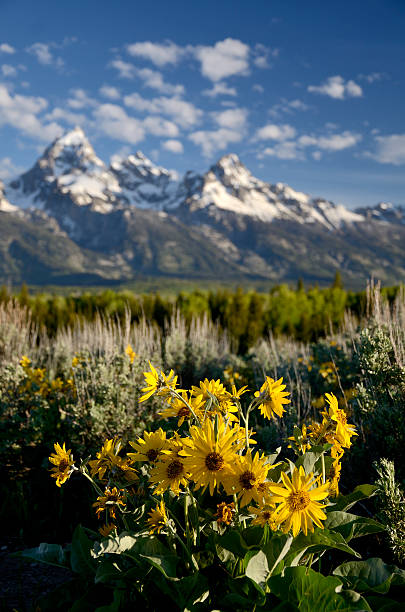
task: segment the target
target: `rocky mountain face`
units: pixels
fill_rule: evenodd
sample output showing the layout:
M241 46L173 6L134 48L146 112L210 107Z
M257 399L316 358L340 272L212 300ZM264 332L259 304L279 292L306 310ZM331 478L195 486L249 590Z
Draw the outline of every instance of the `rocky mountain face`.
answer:
M81 128L75 128L51 144L31 169L6 185L0 184L0 282L67 283L71 284L127 281L142 275L206 278L246 278L267 279L272 282L302 278L308 281L328 282L339 268L348 284L361 287L370 275L390 283L404 279L405 273L405 210L386 203L352 211L321 198L313 198L282 183L270 184L255 178L234 153L224 156L202 176L190 171L180 180L174 173L155 165L140 152L115 161L108 167L96 154Z

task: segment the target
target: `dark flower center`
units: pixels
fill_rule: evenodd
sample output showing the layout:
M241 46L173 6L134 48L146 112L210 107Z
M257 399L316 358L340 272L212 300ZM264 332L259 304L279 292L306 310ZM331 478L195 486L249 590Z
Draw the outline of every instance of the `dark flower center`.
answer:
M59 463L59 470L62 471L66 470L68 468L69 464L69 462L65 459L61 459Z
M291 511L304 510L310 503L310 497L307 492L302 490L302 491L295 492L291 493L287 499L289 507Z
M214 452L209 453L206 457L205 462L207 468L211 471L219 471L223 467L225 462L224 461L223 456L218 453L214 451Z
M173 479L177 477L181 474L183 473L184 469L182 462L176 459L175 458L167 467L167 476L169 479Z
M264 511L262 514L263 518L267 521L270 520L271 516L271 512L269 511Z
M177 416L180 418L180 417L184 417L186 418L190 416L190 411L185 405L178 410Z
M155 462L159 455L159 451L156 449L149 449L146 454L146 456L150 462Z
M240 475L239 480L239 481L241 485L244 489L248 490L252 489L254 485L250 483L255 480L255 478L254 474L250 471L245 471L244 473Z

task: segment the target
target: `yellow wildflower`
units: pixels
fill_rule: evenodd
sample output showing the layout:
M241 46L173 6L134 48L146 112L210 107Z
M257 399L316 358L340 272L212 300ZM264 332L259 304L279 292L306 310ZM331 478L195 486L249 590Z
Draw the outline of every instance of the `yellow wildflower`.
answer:
M139 400L140 403L150 398L155 392L158 396L165 397L169 397L171 390L175 390L177 385L177 376L175 376L172 369L167 376L161 371L160 373L155 369L149 361L149 365L152 371L143 373L147 386L142 389L144 394Z
M261 399L258 408L263 416L268 419L274 418L275 414L281 418L285 411L283 404L290 403L291 400L287 399L289 392L283 391L287 386L282 384L283 377L276 381L273 378L266 376L266 379L259 391L254 392L255 397Z
M227 480L225 487L228 494L237 493L241 506L246 506L253 500L260 502L263 496L262 489L258 487L263 484L266 480L268 473L274 466L266 462L266 458L264 454L260 456L257 451L253 457L250 450L243 456L237 456L236 462L233 466L233 472Z
M136 477L136 470L130 466L130 460L121 458L119 454L122 448L122 444L121 440L114 438L115 439L106 440L101 449L96 455L96 459L89 462L92 477L98 476L99 480L103 480L107 471L116 476L125 476L127 480L134 480Z
M65 442L62 447L58 443L54 444L55 453L50 455L49 460L55 467L51 468L51 477L56 478L56 485L59 487L69 479L72 472L74 463L72 454L70 449L66 451Z
M139 356L135 353L130 344L128 344L125 350L125 352L129 358L131 364L133 364L134 361L136 357L138 357Z
M230 525L233 519L233 516L235 512L235 506L234 502L227 504L224 502L219 503L221 504L217 504L217 511L215 515L215 518L218 524Z
M225 481L233 470L233 466L237 458L234 444L238 431L234 428L226 428L223 421L219 421L217 429L209 419L206 419L202 427L192 426L190 430L191 437L185 451L186 456L184 460L185 468L191 474L191 478L195 483L197 489L202 487L204 491L208 487L211 495L213 495L214 489Z
M274 516L275 505L268 503L258 508L251 506L248 509L250 513L255 515L255 517L252 521L252 525L258 525L263 527L267 524L275 532L278 528L278 524L275 519Z
M351 436L357 435L354 425L347 423L347 416L344 410L338 407L338 401L334 394L325 393L325 397L329 406L329 410L321 413L324 417L336 422L336 430L335 435L337 440L343 447L348 448L351 446Z
M147 521L149 528L150 533L159 533L168 522L168 519L164 502L162 500L159 504L148 513L149 517Z
M116 487L111 488L107 487L104 492L104 496L98 496L96 501L93 505L98 518L100 518L101 513L105 511L109 514L109 517L115 520L116 518L116 510L125 508L125 491Z
M292 528L294 538L302 530L306 536L308 530L313 532L313 522L323 530L323 525L321 521L326 519L326 515L322 509L326 506L319 503L319 500L325 499L328 495L330 483L328 482L321 486L315 486L315 479L313 473L306 475L302 465L299 469L295 468L291 480L284 471L281 475L283 484L270 484L269 488L273 496L271 502L279 504L274 512L274 518L277 523L281 525L284 533L286 533Z
M143 438L139 437L136 442L129 441L129 443L136 452L126 454L134 461L145 461L153 463L162 455L162 451L169 449L169 443L166 437L166 433L161 428L151 433L144 431Z

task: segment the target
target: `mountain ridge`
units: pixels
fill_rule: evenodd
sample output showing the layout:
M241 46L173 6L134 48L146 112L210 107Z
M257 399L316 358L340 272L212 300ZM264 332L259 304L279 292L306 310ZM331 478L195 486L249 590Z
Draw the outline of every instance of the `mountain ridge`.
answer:
M339 267L350 282L363 282L370 274L390 282L405 275L405 211L387 202L351 210L322 198L314 198L283 183L271 184L256 178L234 153L224 155L203 174L189 171L180 179L171 171L156 165L139 151L124 158L115 158L108 166L98 157L82 129L77 127L52 142L31 168L4 186L0 182L0 214L4 224L5 214L13 219L13 234L16 239L18 225L32 237L37 226L52 240L57 233L67 253L78 248L82 253L82 269L71 266L73 275L87 274L87 266L95 269L100 279L129 280L139 274L170 276L209 277L233 276L262 278L274 282L302 277L327 282ZM7 261L12 262L16 256L4 230L0 234L0 246ZM36 256L33 245L30 256L42 261L45 240L42 236ZM56 274L51 260L44 268L44 283ZM19 275L24 281L24 268L21 263Z

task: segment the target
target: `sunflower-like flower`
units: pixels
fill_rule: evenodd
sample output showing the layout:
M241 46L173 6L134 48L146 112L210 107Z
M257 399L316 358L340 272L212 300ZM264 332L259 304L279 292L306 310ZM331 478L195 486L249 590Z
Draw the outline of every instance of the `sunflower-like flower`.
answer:
M167 489L171 489L176 495L179 495L181 487L187 486L187 476L183 460L179 457L175 455L166 455L164 459L162 456L162 461L158 462L152 470L150 476L150 481L152 485L155 485L154 492L155 494L162 495Z
M106 524L99 528L98 530L101 536L102 535L103 537L107 537L116 529L116 525L113 523L106 523Z
M217 504L217 511L215 515L215 518L218 524L230 525L233 519L233 515L235 514L235 506L234 502L227 504L226 502L222 502L219 504Z
M199 387L192 386L191 395L197 399L201 404L201 408L204 414L211 416L218 414L232 421L237 421L238 419L235 414L238 410L233 401L232 395L228 392L220 380L208 380L207 377L204 381L200 381Z
M268 419L274 418L275 415L282 417L285 410L283 405L290 403L291 400L286 398L290 393L285 391L286 385L282 385L283 377L276 381L273 378L266 376L266 379L259 391L256 391L254 395L260 400L258 407L263 416Z
M136 442L130 441L128 442L136 452L134 453L127 453L128 457L133 461L146 461L150 463L156 462L159 457L161 457L163 450L169 449L169 443L166 437L166 433L160 427L157 431L149 433L145 431L142 438L140 437Z
M275 505L268 503L264 505L257 508L252 506L251 505L248 509L250 513L255 515L255 517L252 521L252 525L258 525L263 527L267 525L275 532L278 528L278 524L274 517Z
M126 503L125 500L125 491L116 487L111 488L107 487L104 492L104 496L99 496L96 501L93 505L98 518L100 518L101 513L105 511L108 512L110 518L116 520L116 510L125 508Z
M159 533L168 522L168 519L164 502L162 501L158 504L148 514L147 522L148 524L150 533Z
M241 506L246 506L253 500L259 503L263 497L263 489L258 487L266 481L269 470L275 466L265 463L267 459L263 453L261 457L257 451L253 457L250 450L243 456L238 456L233 468L233 472L226 481L225 487L228 494L237 493Z
M237 458L236 449L234 444L238 433L236 428L226 428L225 423L218 419L217 427L207 418L201 427L193 426L190 429L190 436L185 449L186 456L184 460L186 471L191 473L191 479L195 482L196 488L209 488L210 495L213 495L214 489L225 482L225 481L233 471L233 466Z
M351 444L351 436L358 435L355 430L355 425L347 423L347 416L344 410L338 407L338 401L334 394L326 392L325 397L329 406L329 410L321 413L324 418L336 422L336 429L335 436L340 445L346 448L350 448Z
M151 371L143 373L147 386L142 389L143 394L139 401L142 402L146 400L156 393L159 397L168 397L173 389L175 391L177 384L177 376L175 376L173 370L170 370L169 374L165 375L162 371L158 372L149 361L149 364Z
M128 480L132 481L136 479L136 470L131 465L131 461L128 459L124 459L118 455L122 448L122 441L115 438L114 439L106 440L101 449L96 455L96 459L89 462L92 477L98 476L99 480L103 480L107 471L114 475L123 476Z
M204 405L202 398L189 396L186 391L181 391L180 394L184 401L176 397L168 397L168 406L163 409L159 414L164 418L174 417L178 419L178 428L182 425L185 420L190 420L193 416L191 411L187 404L191 405L191 407L194 413L199 420L202 418L202 408Z
M56 485L59 487L67 481L73 471L74 462L73 460L73 456L70 449L66 450L65 444L64 442L62 448L59 443L55 443L54 446L55 453L50 455L49 461L55 466L51 468L51 477L56 478Z
M291 481L286 473L282 472L281 477L284 484L270 484L269 488L272 494L271 502L279 504L274 512L274 518L278 524L282 525L283 532L286 533L292 528L294 538L298 534L301 528L306 536L308 530L313 532L313 523L323 529L321 521L326 519L326 515L322 509L326 506L319 503L319 500L323 500L328 496L330 484L329 481L320 486L316 486L315 478L312 472L307 476L302 466L299 469L295 468L293 472Z

